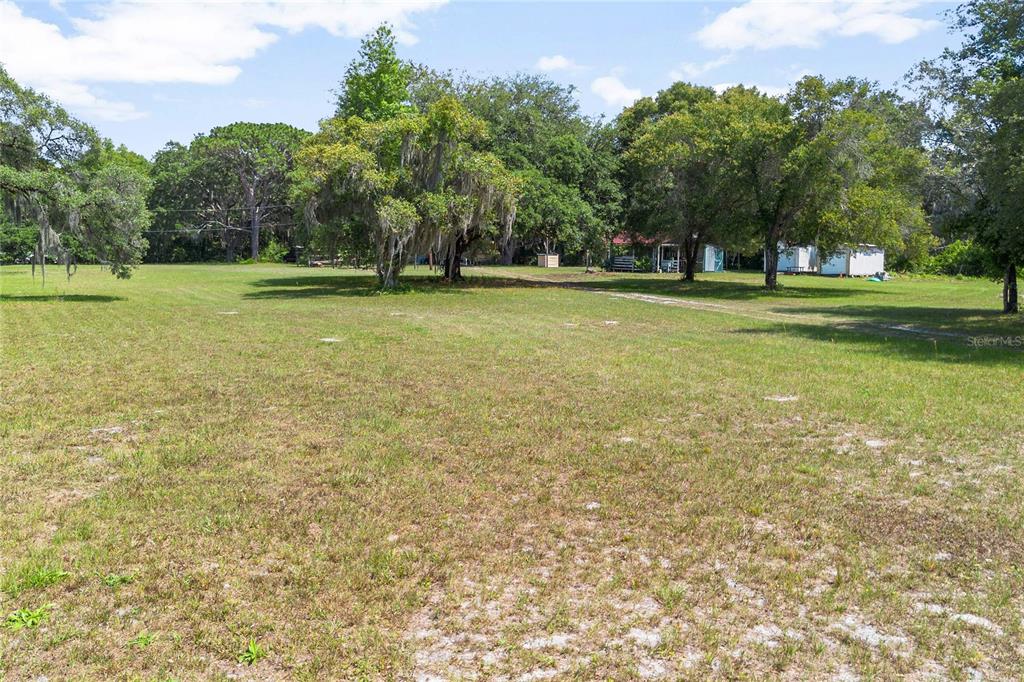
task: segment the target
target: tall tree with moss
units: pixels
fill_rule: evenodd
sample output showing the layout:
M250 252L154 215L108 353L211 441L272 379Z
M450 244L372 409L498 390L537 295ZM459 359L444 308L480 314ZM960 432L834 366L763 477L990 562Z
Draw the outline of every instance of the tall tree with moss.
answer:
M574 89L539 76L525 74L481 80L466 79L459 82L434 74L432 78L421 78L416 88L421 100L428 100L423 91L438 93L449 90L462 100L470 111L487 122L490 132L486 145L506 166L520 175L523 190L513 234L502 250L502 263L511 264L514 255L521 247L551 253L558 249L570 254L583 252L585 258L606 242L618 221L621 193L615 177L618 163L606 125L602 121L589 119L580 112Z
M454 97L443 97L421 113L368 122L356 116L332 118L322 122L320 131L309 140L298 156L296 195L305 204L307 220L312 227L331 221L354 220L366 226L376 253L376 271L381 288L394 288L411 252L439 254L448 281L461 280L461 257L474 242L485 237L507 238L514 221L520 184L495 155L482 149L486 134L486 123L471 114Z
M126 278L140 262L147 246L144 234L151 220L145 201L149 186L143 159L100 138L91 127L69 115L61 106L46 96L21 86L0 66L0 222L20 228L30 227L37 231L32 264L40 266L44 277L47 259L63 260L69 278L78 257L105 263L116 277Z
M346 176L324 171L314 182L311 170L313 161L330 146L351 135L350 143L359 144L356 138L367 139L376 133L366 132L365 123L382 123L396 118L415 115L418 109L411 102L410 83L418 69L399 58L396 48L396 38L390 26L382 24L362 40L357 57L351 61L338 88L335 116L328 121L322 122L320 132L305 144L305 165L296 174L301 184L293 189L293 197L305 206L305 228L310 245L325 249L333 259L339 250L353 256L356 263L362 254L375 253L377 249L377 215L366 210L367 198L362 191L365 187Z

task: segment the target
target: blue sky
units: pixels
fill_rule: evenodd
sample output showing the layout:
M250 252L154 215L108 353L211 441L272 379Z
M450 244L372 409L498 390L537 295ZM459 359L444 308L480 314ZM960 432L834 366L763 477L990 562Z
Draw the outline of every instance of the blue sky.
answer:
M637 96L653 94L678 79L714 86L742 83L780 93L803 74L813 73L832 78L854 75L895 86L911 66L958 41L946 29L943 14L951 3L831 1L805 2L514 3L405 0L383 2L99 3L0 1L0 60L17 79L52 95L107 136L149 156L169 140L186 141L212 127L240 120L283 121L312 130L332 109L332 92L358 47L359 37L385 19L400 32L400 56L441 69L454 69L480 76L526 71L542 73L576 87L584 111L612 117Z

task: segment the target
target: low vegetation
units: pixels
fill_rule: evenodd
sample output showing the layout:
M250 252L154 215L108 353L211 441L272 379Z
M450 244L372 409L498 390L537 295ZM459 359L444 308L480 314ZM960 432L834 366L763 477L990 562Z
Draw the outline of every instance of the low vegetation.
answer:
M766 294L759 273L706 275L689 284L672 275L585 275L582 270L466 269L467 283L452 287L413 267L398 293L375 294L372 274L257 264L254 266L145 266L127 283L85 266L72 281L40 288L23 265L0 271L0 373L0 585L0 676L11 678L396 679L535 675L569 679L897 676L1009 679L1022 677L1022 469L1021 322L998 314L999 285L988 280L924 278L877 282L784 276L780 293Z

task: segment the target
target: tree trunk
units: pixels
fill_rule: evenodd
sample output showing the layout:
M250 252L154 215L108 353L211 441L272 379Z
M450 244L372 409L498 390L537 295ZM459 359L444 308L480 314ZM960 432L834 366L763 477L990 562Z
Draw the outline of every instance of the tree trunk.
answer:
M503 266L512 266L515 254L518 248L515 238L511 238L505 243L501 247L500 261Z
M225 254L226 262L231 263L235 261L235 234L233 230L227 229L225 232L224 242L225 246Z
M250 207L251 227L251 259L258 262L259 256L260 226L260 217L257 209L254 205Z
M1004 275L1003 296L1003 312L1007 314L1015 314L1019 312L1019 301L1018 294L1016 264L1009 264L1006 268Z
M446 256L444 266L444 280L451 282L460 281L464 279L461 270L461 261L467 245L467 243L460 236L450 248Z
M773 230L766 239L765 248L765 288L771 291L777 290L778 258L778 241Z
M386 238L385 242L378 249L376 269L381 289L390 289L395 288L406 257L403 250L403 242L398 235L392 234Z
M695 280L695 268L698 255L700 251L700 239L691 237L684 240L685 258L686 262L685 266L684 281L691 282Z

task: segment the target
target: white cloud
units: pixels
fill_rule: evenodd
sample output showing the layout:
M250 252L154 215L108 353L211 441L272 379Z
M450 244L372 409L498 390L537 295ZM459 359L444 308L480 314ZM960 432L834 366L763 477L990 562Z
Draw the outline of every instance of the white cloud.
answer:
M721 93L728 89L737 85L743 85L747 87L755 87L761 92L772 97L783 97L790 91L797 82L806 76L811 75L812 72L798 65L793 65L786 69L779 69L781 79L787 84L783 85L768 85L760 83L743 83L731 82L719 83L711 86L716 92Z
M631 104L642 96L641 90L627 87L619 77L619 70L615 69L611 74L597 78L592 82L590 88L593 93L597 95L610 107L624 107Z
M575 71L582 68L572 60L559 54L551 56L543 56L538 59L535 65L536 69L544 72L567 71Z
M720 14L696 35L704 47L737 50L746 48L767 49L782 47L819 47L828 36L845 36L872 35L887 43L898 43L908 40L937 25L936 21L909 16L908 12L922 3L914 1L899 1L887 2L852 0L834 0L793 2L780 2L764 0L751 0L745 4L730 9Z
M281 32L296 33L315 26L339 37L359 37L385 21L392 23L400 42L415 42L410 18L414 13L437 8L447 0L419 0L303 3L265 0L235 3L157 2L117 2L93 7L90 15L70 18L72 30L65 33L58 25L27 16L11 0L0 0L0 60L14 77L41 90L86 115L109 120L126 120L144 115L129 102L111 102L93 93L90 84L100 82L225 84L232 81L242 72L239 63L252 57L278 40Z
M669 76L673 81L686 80L692 80L708 72L733 62L736 54L730 53L719 58L702 63L688 62L681 63L679 66L669 72Z
M130 102L109 100L83 84L58 79L39 84L38 87L68 109L84 112L91 117L108 121L119 122L135 120L147 117L147 113L139 110Z

